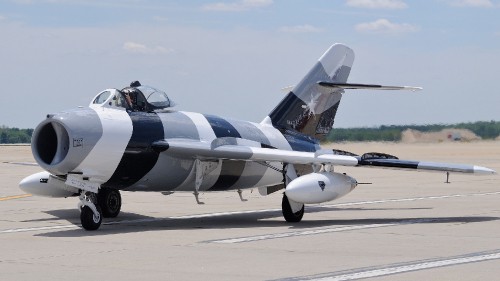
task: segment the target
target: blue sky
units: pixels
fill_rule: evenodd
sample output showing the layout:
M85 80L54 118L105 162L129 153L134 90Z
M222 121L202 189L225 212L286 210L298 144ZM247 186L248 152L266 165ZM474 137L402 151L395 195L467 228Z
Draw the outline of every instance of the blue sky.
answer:
M425 90L418 93L351 91L344 95L334 125L339 127L463 122L483 120L500 120L500 91L497 85L500 73L500 1L486 0L434 0L422 1L388 0L318 0L314 1L254 0L219 1L89 0L2 0L0 4L0 76L3 83L0 98L0 125L28 128L35 127L47 114L82 105L87 105L94 95L106 88L122 88L134 80L162 89L177 103L180 110L208 113L260 122L285 95L279 89L298 83L314 63L332 43L341 42L353 48L356 57L348 82L422 86Z

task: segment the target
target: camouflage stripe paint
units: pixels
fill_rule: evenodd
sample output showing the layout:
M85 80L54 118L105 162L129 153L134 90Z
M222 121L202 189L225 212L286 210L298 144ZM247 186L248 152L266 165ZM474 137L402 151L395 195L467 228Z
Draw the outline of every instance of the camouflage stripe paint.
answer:
M118 166L111 178L102 186L123 189L136 183L144 177L156 165L159 155L149 148L154 141L164 139L164 129L161 120L156 113L142 112L129 112L133 127L132 135Z
M81 172L92 180L99 183L103 183L109 180L115 171L121 159L132 134L132 122L129 116L125 110L103 110L96 107L95 111L99 116L102 127L103 134L91 152L79 166L75 170Z
M260 182L264 176L268 167L254 162L245 162L244 171L243 169L242 176L230 187L235 188L245 188L254 186ZM228 119L228 122L241 134L241 138L251 140L265 145L272 146L269 140L263 132L257 127L258 125L254 123L244 121Z
M241 138L249 140L269 146L278 147L285 149L290 149L290 145L282 135L275 128L249 122L224 118L212 115L207 118L200 114L188 112L166 112L157 114L163 125L165 139L190 139L203 142L207 145L217 137L216 132L221 137L230 137L241 136ZM274 184L281 181L282 177L280 173L258 163L240 161L222 160L218 167L205 176L200 190L224 190L253 187L259 183ZM190 191L194 190L195 171L194 166L194 159L185 159L160 153L157 163L147 174L133 185L125 189L132 191L166 191L170 190L183 191ZM276 167L281 167L282 163L275 163ZM252 153L249 149L249 158ZM265 175L270 179L264 179Z
M303 79L276 107L269 115L274 126L281 129L293 130L316 138L320 138L329 133L334 123L336 112L342 96L343 90L334 90L317 85L318 81L339 82L346 82L350 72L354 58L354 54L352 50L345 46L340 44L335 44L328 50L324 54Z
M201 140L198 132L197 125L185 114L181 112L174 112L159 113L158 115L163 125L164 131L165 139L176 138L190 139L197 140Z

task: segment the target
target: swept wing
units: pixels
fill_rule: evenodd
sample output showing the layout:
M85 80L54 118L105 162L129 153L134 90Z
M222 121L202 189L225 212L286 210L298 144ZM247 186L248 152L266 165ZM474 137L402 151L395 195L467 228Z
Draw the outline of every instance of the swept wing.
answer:
M394 156L381 153L369 153L359 156L349 153L342 153L342 155L335 150L321 150L314 152L308 152L292 151L273 148L260 143L248 140L233 138L218 138L210 143L183 139L169 139L157 141L152 144L152 148L159 152L164 152L170 155L185 158L208 159L218 159L248 161L257 161L280 162L294 164L309 164L349 166L370 167L434 171L462 173L483 174L493 174L496 172L488 168L473 165L407 160L401 160Z

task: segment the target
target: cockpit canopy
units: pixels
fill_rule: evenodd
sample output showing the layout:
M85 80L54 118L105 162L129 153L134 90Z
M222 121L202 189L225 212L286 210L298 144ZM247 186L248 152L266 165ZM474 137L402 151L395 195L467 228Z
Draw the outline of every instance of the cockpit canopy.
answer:
M163 110L175 106L175 103L169 99L166 93L152 87L140 85L136 87L127 87L121 90L113 89L108 89L101 92L92 100L90 107L112 107L123 108L132 111L140 111L149 112L159 110Z

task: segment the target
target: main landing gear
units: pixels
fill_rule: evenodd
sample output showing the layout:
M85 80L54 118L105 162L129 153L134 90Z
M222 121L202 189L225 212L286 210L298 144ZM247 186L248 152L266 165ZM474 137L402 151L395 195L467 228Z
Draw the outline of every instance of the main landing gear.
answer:
M119 191L115 189L101 188L97 194L89 191L83 191L80 195L79 209L81 210L80 216L82 227L86 230L97 230L101 225L103 217L115 217L119 214L121 207L121 197Z
M287 222L292 223L296 223L301 221L303 217L304 213L304 204L288 199L285 193L283 193L282 206L282 212L283 216ZM283 184L285 188L292 180L298 177L295 168L290 164L284 164L282 172L283 174Z
M283 193L282 206L282 210L283 216L287 222L292 223L300 222L301 221L304 214L304 204L295 202L288 199L286 195L284 194Z
M98 203L102 210L103 216L106 218L112 218L117 217L120 212L121 208L121 196L118 190L114 189L106 188L102 188L97 195Z

